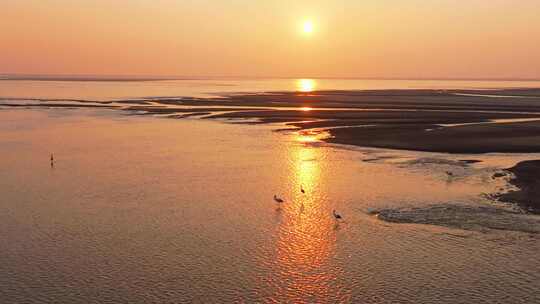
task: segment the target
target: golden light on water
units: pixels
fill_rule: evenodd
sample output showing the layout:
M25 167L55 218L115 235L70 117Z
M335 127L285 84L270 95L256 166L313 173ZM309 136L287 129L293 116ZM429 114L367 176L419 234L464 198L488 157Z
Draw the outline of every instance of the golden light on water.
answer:
M322 141L322 140L327 138L331 135L327 132L322 131L301 131L296 134L296 141L302 143L313 143Z
M297 141L303 143L313 143L318 141L318 140L315 136L305 135L300 135L297 137Z
M296 86L298 91L303 92L312 92L316 89L317 85L316 81L313 79L298 79L297 82Z
M307 112L314 110L312 109L314 108L308 107L303 107L299 109L302 111Z
M295 178L296 176L295 184L307 191L308 196L312 198L314 197L313 193L319 183L321 171L319 160L320 156L317 149L310 147L301 147L296 152L296 163ZM317 142L318 140L313 136L303 136L301 142ZM310 198L306 201L312 201ZM301 197L305 199L302 195Z
M286 209L278 234L277 255L278 274L285 284L284 290L301 290L309 294L325 295L334 292L329 287L339 275L332 269L326 268L335 250L335 243L334 222L328 210L328 201L325 195L324 186L324 167L325 157L324 150L308 144L293 144L288 151L291 161L289 182L294 188L294 195ZM295 134L294 139L300 143L315 142L321 137L321 132L306 131ZM302 302L300 298L290 295L289 302L294 303ZM305 193L301 193L301 189L305 189Z

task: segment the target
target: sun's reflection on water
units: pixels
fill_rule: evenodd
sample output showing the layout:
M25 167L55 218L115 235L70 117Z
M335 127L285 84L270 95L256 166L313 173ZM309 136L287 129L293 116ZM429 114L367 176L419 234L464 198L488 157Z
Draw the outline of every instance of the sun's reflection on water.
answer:
M307 130L302 130L304 131L300 131L295 134L295 140L300 143L307 144L320 142L325 139L329 137L330 137L330 133L329 133L325 131ZM305 149L310 148L308 147L304 147Z
M332 258L335 251L335 227L329 211L328 201L324 186L324 163L325 159L324 150L312 144L323 138L324 134L317 132L304 131L293 135L295 143L291 145L288 151L290 162L290 170L289 179L293 194L284 211L283 218L278 229L275 266L278 275L282 280L280 289L289 290L286 294L290 295L287 301L294 302L309 302L309 298L298 298L293 295L310 295L318 297L331 295L337 292L336 281L338 271L332 263Z

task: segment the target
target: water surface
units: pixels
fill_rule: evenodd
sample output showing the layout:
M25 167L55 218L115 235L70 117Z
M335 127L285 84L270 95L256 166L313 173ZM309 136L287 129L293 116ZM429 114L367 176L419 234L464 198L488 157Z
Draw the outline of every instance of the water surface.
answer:
M491 193L507 185L503 180L491 180L492 174L500 168L538 155L485 155L482 163L462 167L457 161L471 156L341 147L324 144L309 134L271 132L276 126L242 126L203 120L183 120L126 116L118 112L103 110L5 110L0 110L0 232L0 288L2 298L10 303L174 302L280 302L311 303L334 302L376 303L493 303L540 302L539 262L537 258L540 243L537 235L516 231L454 229L429 225L390 224L379 220L369 212L374 209L430 206L435 204L492 205L481 193ZM337 225L332 215L333 208L343 215L345 221ZM271 199L275 193L286 200L281 208ZM52 169L49 162L51 152L57 161ZM448 169L456 173L450 180L445 173Z
M225 94L240 93L252 93L286 91L292 91L309 92L317 90L379 90L402 89L482 89L527 88L540 88L540 81L497 81L463 80L380 80L358 79L243 79L212 79L157 80L141 81L82 81L75 79L71 81L0 80L0 98L10 98L77 99L102 101L134 98L187 96L192 97L212 97Z

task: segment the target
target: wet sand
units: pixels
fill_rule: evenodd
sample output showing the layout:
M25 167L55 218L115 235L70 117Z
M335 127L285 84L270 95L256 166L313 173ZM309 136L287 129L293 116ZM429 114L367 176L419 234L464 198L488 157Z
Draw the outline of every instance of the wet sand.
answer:
M535 160L533 161L527 161L521 162L515 166L506 170L514 175L509 182L513 185L520 189L495 196L501 201L517 204L529 212L536 214L540 214L540 160Z
M1 103L0 106L17 107L102 107L116 108L142 115L160 115L178 119L192 117L224 120L236 123L258 124L263 123L283 123L288 128L303 130L314 128L331 133L326 142L369 147L452 153L526 152L540 152L540 89L470 90L423 90L320 91L307 93L293 92L279 92L255 94L233 94L216 98L172 97L153 97L110 101L105 105L87 105L91 101L75 100L62 104L60 100L32 100L38 104L19 103ZM505 120L504 124L496 120Z
M252 95L232 96L227 100L212 101L220 104L252 106L268 106L287 107L283 109L266 109L254 111L238 111L214 114L211 118L234 119L256 119L261 123L288 122L288 126L300 129L310 129L315 128L326 129L331 135L328 142L369 147L400 149L434 152L462 153L517 152L540 152L540 122L530 121L510 122L514 119L540 118L540 91L535 89L523 90L499 90L489 91L489 95L484 91L468 90L464 91L408 90L318 92L310 94L286 93L266 95ZM488 123L505 118L511 123ZM484 123L473 125L459 126L459 124ZM478 94L474 96L464 96L459 94ZM202 102L206 105L211 101L207 100ZM190 100L189 105L196 104ZM291 107L298 109L286 109Z
M310 129L315 128L328 129L331 135L328 142L369 147L400 149L435 152L461 153L516 152L540 152L540 122L524 122L455 126L441 126L445 124L460 124L488 122L497 119L511 119L540 118L540 89L510 89L503 90L456 90L449 91L437 90L392 90L370 91L326 91L307 93L282 92L267 94L233 95L222 98L208 99L165 99L153 100L158 104L194 106L274 107L270 109L213 109L214 114L206 118L234 120L250 119L247 123L271 123L281 122L298 129ZM169 108L159 110L147 109L148 113L186 111ZM200 109L208 113L208 108Z
M540 233L539 225L540 221L538 217L527 215L515 210L504 209L491 206L479 206L475 207L471 206L452 204L444 204L425 207L375 210L370 213L384 221L393 223L410 224L418 224L442 226L452 228L482 232L492 230L523 232L532 234L536 234Z
M388 222L404 224L424 224L482 232L492 230L523 232L534 234L539 234L540 219L536 216L531 216L526 213L540 215L540 204L537 199L540 195L540 160L519 162L516 166L503 171L514 174L508 182L519 189L491 196L501 202L513 204L521 208L505 208L493 205L471 206L455 204L442 204L423 207L370 210L370 214L376 215L378 219ZM494 174L493 179L504 178L507 174L500 172Z
M329 130L334 137L327 140L330 142L363 146L435 152L458 153L468 153L466 154L497 152L512 152L517 153L540 152L540 122L522 122L518 123L510 123L475 125L452 127L440 127L430 124L402 124L384 125L356 128L345 128Z

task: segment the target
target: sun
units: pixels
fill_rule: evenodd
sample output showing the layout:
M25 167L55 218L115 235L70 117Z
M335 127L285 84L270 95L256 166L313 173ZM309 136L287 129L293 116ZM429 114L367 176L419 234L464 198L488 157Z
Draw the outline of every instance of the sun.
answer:
M313 33L315 29L315 25L314 25L313 21L309 20L307 20L302 23L302 31L304 34L308 34L308 35Z
M314 79L299 79L296 84L297 88L297 89L299 92L308 93L312 92L316 89L317 83Z

